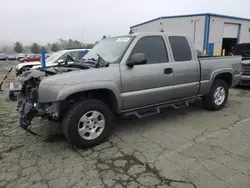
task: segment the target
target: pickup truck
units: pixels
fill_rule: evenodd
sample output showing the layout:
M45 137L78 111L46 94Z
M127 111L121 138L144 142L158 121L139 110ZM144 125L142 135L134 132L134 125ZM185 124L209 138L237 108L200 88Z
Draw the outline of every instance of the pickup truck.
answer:
M61 66L63 67L43 68L35 70L31 70L25 73L22 78L22 90L18 97L19 103L18 107L20 115L20 125L30 132L29 126L34 117L42 117L61 122L63 131L68 141L77 147L82 148L92 147L102 142L109 134L113 127L112 119L116 115L120 115L123 117L134 115L140 118L151 115L160 113L162 108L170 106L177 108L188 106L192 102L198 97L202 98L206 109L215 111L222 109L228 100L229 88L233 87L238 84L241 78L241 56L221 57L209 57L203 56L198 58L196 49L188 37L184 35L174 35L161 32L151 33L145 32L115 37L111 37L101 41L87 54L83 58L81 63Z
M240 85L250 86L250 43L241 43L236 45L233 50L232 55L238 55L242 56L242 76L241 80L239 84Z

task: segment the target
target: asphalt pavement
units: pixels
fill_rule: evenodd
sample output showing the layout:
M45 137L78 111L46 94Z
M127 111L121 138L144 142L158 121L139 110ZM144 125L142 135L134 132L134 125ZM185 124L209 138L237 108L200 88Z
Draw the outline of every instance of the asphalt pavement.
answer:
M107 187L118 188L122 187L135 188L139 187L158 188L246 188L250 187L250 88L235 88L230 90L229 100L224 110L213 112L204 110L200 101L198 101L190 107L177 110L168 108L164 113L142 119L119 119L115 121L116 128L111 136L103 143L91 149L84 150L74 148L67 143L60 129L60 125L37 118L32 122L32 129L43 137L36 137L27 133L19 127L19 121L16 109L16 102L12 102L6 99L5 93L0 93L0 187L12 188L62 188L66 187L101 188ZM0 62L0 78L2 79L10 67L16 64L15 62Z

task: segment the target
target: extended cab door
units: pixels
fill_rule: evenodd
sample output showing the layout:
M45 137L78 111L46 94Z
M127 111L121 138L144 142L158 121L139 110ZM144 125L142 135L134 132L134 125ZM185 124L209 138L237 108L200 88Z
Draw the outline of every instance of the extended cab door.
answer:
M120 68L121 72L122 93L123 105L123 110L128 110L145 106L149 105L153 105L171 100L173 95L173 63L169 62L169 56L167 48L165 44L165 39L163 35L154 35L152 36L144 36L140 38L135 38L130 47L132 48L127 60L128 62L132 55L138 53L145 53L147 57L147 63L140 65L136 65L132 67L128 67L125 63L121 64Z
M185 36L169 36L169 41L172 51L174 67L174 82L175 86L174 91L174 99L179 99L191 97L197 95L199 88L199 81L200 69L196 54L194 50L194 49L190 47L193 46Z

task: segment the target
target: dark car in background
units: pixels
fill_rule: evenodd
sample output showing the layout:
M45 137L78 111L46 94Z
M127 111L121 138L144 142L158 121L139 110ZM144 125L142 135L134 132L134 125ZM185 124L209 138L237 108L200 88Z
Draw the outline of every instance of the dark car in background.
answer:
M239 85L245 85L250 86L250 43L240 43L242 44L238 44L233 48L232 53L233 56L238 55L242 56L242 77L240 82Z
M3 61L9 60L8 59L8 58L6 54L4 53L0 53L0 60Z

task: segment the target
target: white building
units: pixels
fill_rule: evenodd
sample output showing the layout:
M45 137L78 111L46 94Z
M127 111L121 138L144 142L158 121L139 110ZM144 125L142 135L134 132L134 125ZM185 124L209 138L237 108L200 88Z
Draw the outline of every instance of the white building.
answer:
M161 17L136 25L130 27L130 33L139 32L158 31L162 31L170 33L176 33L187 34L193 41L197 49L203 51L209 55L223 55L223 50L224 48L227 55L233 46L238 43L250 43L250 19L234 17L208 13L203 14L183 15L177 16Z

